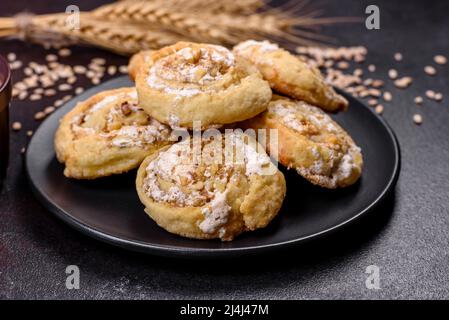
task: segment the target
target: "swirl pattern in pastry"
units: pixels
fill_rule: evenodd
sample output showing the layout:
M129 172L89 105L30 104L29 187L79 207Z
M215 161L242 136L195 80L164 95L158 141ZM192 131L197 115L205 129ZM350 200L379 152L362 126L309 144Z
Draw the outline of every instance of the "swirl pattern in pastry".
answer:
M165 148L144 160L138 172L136 185L140 200L145 205L147 214L161 227L172 233L191 238L204 239L218 238L224 241L229 241L242 232L263 228L276 216L282 204L286 191L284 176L272 163L262 147L249 136L241 133L218 133L208 138L204 138L196 144L194 137Z
M121 88L99 93L80 103L62 119L55 137L55 147L58 160L65 165L64 174L68 177L80 179L92 179L128 171L139 166L143 159L167 144L172 144L171 129L148 116L137 103L137 94L135 88Z
M334 89L326 83L323 77L318 69L309 65L299 57L295 56L273 43L266 41L259 41L249 40L236 45L233 50L234 54L238 57L257 67L262 74L264 79L268 81L273 89L278 92L293 98L307 102L317 106L327 111L334 112L344 110L348 107L348 102L344 97L336 93Z
M138 73L136 80L136 84L141 104L145 111L160 122L176 127L183 127L192 128L194 120L200 122L203 129L244 120L252 117L265 110L272 95L269 85L262 77L257 69L243 63L238 59L226 48L216 45L181 42L154 52Z
M354 184L362 174L363 160L361 150L346 131L339 126L332 118L320 109L301 101L296 101L274 95L267 111L254 118L241 123L241 127L256 129L278 129L278 145L277 156L280 163L289 168L293 168L302 176L314 184L331 189L348 186Z

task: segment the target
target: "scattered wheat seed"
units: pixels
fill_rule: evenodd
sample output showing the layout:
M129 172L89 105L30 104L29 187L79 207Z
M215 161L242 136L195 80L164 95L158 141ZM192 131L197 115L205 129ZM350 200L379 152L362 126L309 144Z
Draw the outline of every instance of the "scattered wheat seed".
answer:
M432 90L427 90L425 93L426 97L430 99L435 99L435 95L436 93Z
M368 92L370 96L379 97L381 96L381 91L377 89L369 89Z
M22 153L20 154L24 154L26 152L26 148L24 147L22 147L20 152Z
M79 65L77 65L73 67L73 71L78 74L85 74L86 72L86 67Z
M415 104L420 105L423 103L423 98L420 96L416 96L414 100Z
M43 97L39 94L33 94L28 98L32 101L35 101L43 99L41 98Z
M53 54L48 54L46 57L46 61L49 62L53 62L57 61L58 58L57 55Z
M14 62L10 63L10 67L12 70L16 70L22 67L22 65L23 65L21 61L12 61Z
M62 106L64 102L63 100L56 100L54 103L54 105L56 108Z
M107 72L110 75L115 75L117 71L117 67L112 65L108 67Z
M121 65L119 68L119 72L125 74L128 72L128 68L127 65Z
M30 137L33 135L33 131L32 130L28 130L26 133L27 136Z
M77 80L77 78L73 76L72 76L68 78L67 81L68 84L74 84Z
M31 68L27 67L23 69L23 71L26 76L31 76L33 74L33 70Z
M75 89L75 93L78 95L82 93L84 90L84 88L80 87L79 87Z
M67 48L62 48L64 49L60 49L58 52L58 55L62 57L66 57L71 55L71 50Z
M373 79L369 78L367 78L367 79L363 81L363 84L367 86L368 86L372 85L373 81Z
M403 55L400 53L398 52L394 54L394 59L399 62L403 60Z
M423 121L423 119L421 115L419 114L414 114L413 119L414 123L418 125L421 125Z
M46 107L43 112L47 115L53 113L55 111L55 107L51 106L47 107Z
M63 91L67 91L72 89L72 86L68 84L62 84L58 86L58 90Z
M381 114L383 114L384 110L384 106L380 104L375 107L375 112L380 115Z
M8 61L11 62L15 61L17 57L16 54L11 52L12 53L8 53L7 58Z
M47 96L52 96L56 95L56 90L54 89L48 89L44 91L44 95Z
M65 102L69 101L72 97L72 95L67 95L63 97L62 100L64 102Z
M426 74L432 76L436 75L437 71L436 70L433 66L425 66L424 70Z
M438 65L443 65L447 63L447 58L445 56L441 55L436 55L434 58L435 63L440 64Z
M102 65L106 63L106 60L103 58L93 58L91 61L96 64L98 64Z
M44 112L37 112L34 117L36 121L37 120L42 120L46 116Z
M372 82L372 86L375 88L379 88L384 86L384 81L380 80L375 80Z
M338 68L341 69L345 70L349 68L349 63L345 61L340 61L337 65Z
M412 84L413 80L411 77L405 77L398 79L394 81L395 86L401 89L404 89L408 87Z
M332 60L327 60L326 62L325 60L324 67L326 68L330 68L334 65L334 61Z
M19 122L14 122L12 125L12 129L15 131L20 131L22 128L22 124Z
M364 98L369 96L370 95L368 90L364 90L358 93L358 95L359 97Z
M397 70L393 69L390 69L388 72L388 74L389 78L393 80L397 79L398 75L398 74Z
M363 63L365 61L365 57L362 55L357 55L356 57L355 55L354 61L357 63Z
M18 96L18 97L20 100L24 100L28 95L29 94L25 91L22 91Z
M86 72L86 77L90 79L94 78L96 74L95 73L95 72L90 70Z
M368 105L372 107L376 106L378 104L378 100L376 99L371 99L368 101Z
M389 91L385 91L383 94L383 96L384 100L388 102L392 101L392 95Z
M372 64L371 63L368 67L368 70L371 72L375 72L376 70L376 66Z
M434 100L439 102L443 100L443 94L441 93L436 93L434 97Z

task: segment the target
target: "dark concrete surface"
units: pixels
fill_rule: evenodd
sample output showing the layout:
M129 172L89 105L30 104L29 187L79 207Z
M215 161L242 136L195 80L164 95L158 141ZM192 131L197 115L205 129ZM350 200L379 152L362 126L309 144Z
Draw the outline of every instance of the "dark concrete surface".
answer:
M73 230L54 217L36 201L30 191L24 172L20 149L27 144L26 130L39 126L32 116L47 102L12 102L11 121L20 121L25 125L21 132L12 134L10 166L7 179L0 194L0 299L45 299L170 299L174 298L211 299L312 299L319 298L368 299L398 298L449 299L449 126L449 65L438 67L439 74L435 77L424 76L423 67L432 63L432 57L438 53L449 54L449 1L321 1L324 11L329 15L361 16L368 4L377 4L381 11L381 31L367 31L363 24L325 28L324 33L334 36L338 45L365 45L369 50L368 61L378 67L373 76L387 81L386 72L393 65L402 73L414 77L414 84L405 91L396 89L389 80L386 87L393 93L394 101L386 105L384 117L397 134L402 149L402 170L395 193L381 207L366 218L328 238L272 256L249 257L245 259L221 261L182 261L142 255L126 251L97 242ZM34 12L51 12L63 10L66 5L76 3L84 10L92 8L103 1L35 1L0 1L0 16L11 15L25 9ZM22 61L43 61L46 52L42 48L15 41L0 40L0 55L15 51ZM112 62L125 63L127 59L97 49L75 48L71 58L74 63L83 63L95 56L102 55ZM65 286L65 269L67 265L78 265L81 272L81 289L68 291ZM428 89L440 91L446 95L443 103L427 102L419 108L413 102L413 98ZM380 290L367 290L365 270L368 265L377 265L380 269ZM411 120L416 111L423 115L424 123L418 127ZM393 60L393 54L398 51L403 53L405 61L398 63Z

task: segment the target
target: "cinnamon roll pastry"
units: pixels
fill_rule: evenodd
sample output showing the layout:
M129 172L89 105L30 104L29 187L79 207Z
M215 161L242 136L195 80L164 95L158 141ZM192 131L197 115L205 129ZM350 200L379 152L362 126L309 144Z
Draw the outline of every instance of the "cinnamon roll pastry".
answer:
M114 90L106 91L96 94L84 102L78 103L76 107L63 117L55 137L55 147L58 160L65 165L64 175L68 177L80 179L92 179L125 172L139 166L146 156L150 155L162 147L173 143L171 137L171 129L148 116L138 104L136 90L132 88L121 88Z
M335 92L333 88L325 82L323 77L318 69L309 65L299 57L293 55L287 51L274 44L267 41L258 41L250 40L241 43L234 47L233 52L236 56L246 60L247 62L256 66L274 90L290 97L310 103L319 107L326 111L333 112L341 111L347 109L348 105L348 101L343 97Z
M314 184L331 189L352 185L358 180L362 173L363 161L361 150L355 143L348 133L319 108L312 106L302 101L296 101L274 95L267 111L254 118L240 124L242 128L263 129L277 129L278 135L278 150L268 150L272 156L277 154L278 161L286 167L295 169L299 174ZM271 130L267 130L268 136Z
M225 48L216 45L180 42L152 53L150 58L140 70L137 75L136 84L140 102L145 111L160 122L176 127L192 128L195 121L200 122L202 128L214 127L251 118L265 110L272 95L269 84L264 80L256 68L244 63Z
M142 67L149 59L151 54L154 51L150 50L143 50L133 55L130 60L128 66L128 71L130 78L134 81L136 77L138 72Z
M242 133L230 133L222 134L218 133L208 138L202 138L195 147L195 138L190 138L163 149L145 159L138 171L136 183L137 192L147 214L160 226L169 232L189 238L202 239L213 239L218 238L224 241L230 241L243 232L266 227L279 211L286 193L286 183L283 175L271 161L263 148L251 137Z

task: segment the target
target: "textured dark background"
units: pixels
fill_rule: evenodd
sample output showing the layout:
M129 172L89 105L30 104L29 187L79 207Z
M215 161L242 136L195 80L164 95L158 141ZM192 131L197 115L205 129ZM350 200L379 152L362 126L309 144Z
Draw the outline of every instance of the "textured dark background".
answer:
M10 166L7 179L0 194L0 298L114 299L227 298L255 299L352 298L449 298L449 165L448 93L449 66L441 67L437 77L424 76L423 67L432 63L432 57L438 53L449 54L449 26L449 1L379 1L321 1L326 15L361 16L368 4L377 4L381 10L381 31L367 31L362 24L326 28L324 32L335 37L340 45L364 45L369 48L368 62L376 64L377 70L374 76L386 80L386 72L392 66L415 79L413 86L404 91L395 89L389 80L386 87L394 94L394 102L386 104L385 118L397 134L402 150L402 170L395 194L378 210L361 221L328 238L272 256L251 257L241 260L191 262L167 259L127 252L95 241L71 229L51 215L32 196L25 177L20 149L27 144L26 130L36 128L38 124L33 118L35 112L42 109L42 102L12 102L11 121L20 120L25 126L20 133L12 133ZM104 1L78 1L42 0L38 2L17 0L0 2L0 16L11 15L24 10L40 13L62 11L69 4L78 4L82 10L91 9ZM16 52L22 61L43 61L46 53L43 49L16 41L2 41L0 43L0 54ZM76 48L69 59L75 64L86 62L94 56L103 56L113 63L127 63L125 58L94 49ZM71 264L79 265L81 272L81 290L67 290L65 286L65 267ZM444 103L426 102L423 107L418 107L412 102L415 95L422 95L426 89L434 89L446 94ZM365 268L372 264L380 266L381 290L368 290L365 286ZM412 115L419 111L424 117L424 125L417 127L412 121ZM404 62L394 63L393 54L397 51L404 53Z

